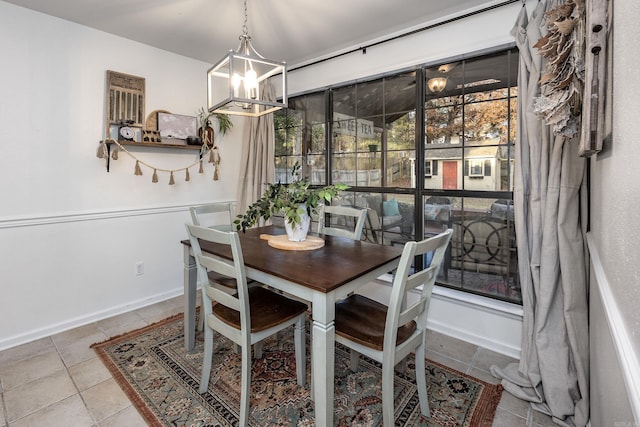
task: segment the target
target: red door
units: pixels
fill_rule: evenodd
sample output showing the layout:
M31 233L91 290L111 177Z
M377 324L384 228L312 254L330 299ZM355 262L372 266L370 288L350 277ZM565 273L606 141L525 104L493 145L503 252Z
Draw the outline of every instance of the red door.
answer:
M453 189L453 190L457 189L457 175L458 177L457 169L458 161L443 161L443 189Z

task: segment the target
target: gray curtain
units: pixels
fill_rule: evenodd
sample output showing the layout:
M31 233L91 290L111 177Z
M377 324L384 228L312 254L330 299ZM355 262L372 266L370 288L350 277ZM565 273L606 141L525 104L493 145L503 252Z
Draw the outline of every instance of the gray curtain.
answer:
M236 208L238 213L243 213L249 205L261 197L265 189L265 184L275 181L275 140L273 114L271 113L256 118L250 117L244 133L241 161L239 166L240 174ZM275 100L275 90L272 84L269 82L262 86L261 99Z
M540 96L540 79L546 63L534 46L545 33L544 12L559 5L559 0L539 1L529 17L527 9L523 7L512 32L520 52L518 114L518 138L516 146L516 157L514 191L515 220L524 315L522 345L520 362L501 368L493 366L491 370L508 392L531 403L533 409L550 415L557 424L568 426L585 426L589 418L589 360L586 255L584 243L586 194L585 160L578 155L578 135L572 138L556 134L534 111L535 98Z

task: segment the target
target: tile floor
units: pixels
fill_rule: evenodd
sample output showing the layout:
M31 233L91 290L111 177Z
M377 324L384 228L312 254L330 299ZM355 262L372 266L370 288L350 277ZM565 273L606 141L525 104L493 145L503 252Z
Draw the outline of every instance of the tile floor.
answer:
M0 352L0 427L24 427L29 426L66 427L70 426L133 427L147 425L89 346L125 332L150 324L182 311L182 297L163 302ZM431 333L427 341L430 347L428 358L491 383L498 381L489 374L490 364L505 365L514 360L483 348L436 333ZM493 427L536 426L554 426L550 418L529 408L528 404L504 392L495 417Z

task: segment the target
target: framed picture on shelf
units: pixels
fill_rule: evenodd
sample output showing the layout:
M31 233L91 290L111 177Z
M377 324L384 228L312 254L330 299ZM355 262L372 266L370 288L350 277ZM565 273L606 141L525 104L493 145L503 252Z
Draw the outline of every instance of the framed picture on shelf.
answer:
M197 118L193 116L182 115L159 112L157 117L158 123L157 123L161 138L163 143L174 144L186 144L187 136L198 136L197 122Z
M110 135L111 133L111 125L117 126L126 121L130 125L141 129L144 125L145 115L145 79L141 77L115 72L107 69L106 80L106 124L110 126Z

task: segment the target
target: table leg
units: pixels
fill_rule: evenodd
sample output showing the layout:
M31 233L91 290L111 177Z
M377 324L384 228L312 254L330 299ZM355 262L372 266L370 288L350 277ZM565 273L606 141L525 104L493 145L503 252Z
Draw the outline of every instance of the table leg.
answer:
M197 272L194 258L190 253L190 248L185 244L183 256L184 264L183 280L184 292L184 338L186 351L192 351L195 344L195 329L196 307L197 285Z
M329 302L324 298L320 299L314 298L312 309L313 317L312 330L312 384L314 389L315 411L315 423L316 427L333 426L334 384L334 357L335 335L334 321L335 311L334 304Z

